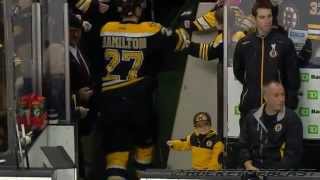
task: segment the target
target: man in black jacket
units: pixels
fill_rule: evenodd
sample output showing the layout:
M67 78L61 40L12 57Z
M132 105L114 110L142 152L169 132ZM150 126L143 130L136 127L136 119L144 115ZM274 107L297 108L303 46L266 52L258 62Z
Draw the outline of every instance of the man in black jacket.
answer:
M257 170L261 168L266 169L290 169L297 168L301 159L303 146L302 137L303 135L302 124L300 119L295 112L290 109L285 107L285 94L283 85L280 82L272 81L264 85L263 91L265 103L258 110L254 110L246 116L240 130L240 157L242 165L244 166L246 170Z
M269 1L257 1L252 9L252 13L256 21L257 31L248 35L239 41L236 47L234 55L234 65L233 63L235 77L242 83L243 87L240 102L240 110L241 114L240 123L241 125L243 117L251 110L258 107L263 104L263 97L262 86L266 81L275 80L282 82L284 86L286 95L286 103L287 107L294 109L297 107L298 100L297 95L300 85L300 81L297 55L292 42L289 38L276 30L272 29L272 6Z
M94 84L92 80L91 73L89 69L89 65L86 60L78 46L81 38L82 32L82 21L74 14L69 14L69 43L70 77L70 86L72 97L72 103L71 107L72 111L72 120L78 124L78 137L79 173L79 177L85 178L85 166L84 162L85 156L83 147L82 142L84 136L88 136L95 122L96 116L96 109L94 105L95 101L93 100L95 96L94 89Z

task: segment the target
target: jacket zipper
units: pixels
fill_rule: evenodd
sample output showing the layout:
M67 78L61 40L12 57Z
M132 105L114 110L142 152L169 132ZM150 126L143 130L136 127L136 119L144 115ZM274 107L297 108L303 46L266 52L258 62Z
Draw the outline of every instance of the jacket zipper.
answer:
M245 98L248 92L248 88L246 88L243 95L242 96L241 100L241 104L243 104Z
M265 54L264 50L265 52L264 43L264 37L262 37L262 47L261 45L262 51L261 63L261 67L260 82L260 105L264 104L263 103L263 89L264 73L264 52Z
M260 143L259 152L260 158L259 156L260 160L260 163L263 164L263 152L264 148L263 135L263 128L260 128L259 135L259 139Z
M247 85L245 87L244 85L245 89L243 92L245 93L241 94L240 100L240 104L242 105L245 98L248 92L248 88ZM244 84L247 84L246 82L247 80L246 70L244 73Z

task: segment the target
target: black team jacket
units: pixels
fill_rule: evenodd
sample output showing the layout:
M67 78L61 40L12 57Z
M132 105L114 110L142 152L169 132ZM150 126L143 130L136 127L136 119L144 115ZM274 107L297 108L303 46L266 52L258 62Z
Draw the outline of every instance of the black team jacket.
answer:
M297 168L301 159L303 150L303 135L302 122L295 112L288 108L285 108L280 112L274 116L267 118L264 112L264 104L258 110L254 110L247 115L241 127L239 143L240 143L240 157L242 165L248 160L252 160L255 167L265 169L292 169Z
M297 97L300 86L300 78L297 55L292 41L287 37L273 29L266 37L260 37L255 33L248 34L237 43L234 54L234 60L233 67L235 78L242 83L243 87L240 102L240 112L245 115L251 110L260 107L263 103L263 99L262 88L264 83L273 80L282 82L284 86L286 95L286 106L293 109L297 108L298 99Z

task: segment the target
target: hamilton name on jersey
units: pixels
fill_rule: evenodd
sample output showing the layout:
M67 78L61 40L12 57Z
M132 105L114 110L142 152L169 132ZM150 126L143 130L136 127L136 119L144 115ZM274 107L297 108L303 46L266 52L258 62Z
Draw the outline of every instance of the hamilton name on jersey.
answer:
M124 37L108 36L104 36L103 39L102 43L103 48L112 48L127 49L138 50L145 49L147 46L147 38L143 37L142 38Z

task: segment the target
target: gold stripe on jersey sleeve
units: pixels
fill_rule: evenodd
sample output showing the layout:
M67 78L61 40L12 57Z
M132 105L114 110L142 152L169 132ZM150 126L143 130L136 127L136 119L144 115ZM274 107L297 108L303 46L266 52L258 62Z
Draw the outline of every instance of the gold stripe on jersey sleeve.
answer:
M204 43L200 44L202 45L202 50L201 59L204 59L205 57L205 52L206 48Z
M207 61L208 61L208 53L209 45L207 44L205 44L205 48L206 46L205 51L205 56L204 60Z
M217 24L217 19L215 17L215 12L209 11L208 13L203 16L203 17L208 24L211 28L216 28Z
M197 20L196 20L199 24L203 30L204 31L210 30L211 28L207 21L205 20L204 16L200 16L202 17L197 18Z
M219 43L220 45L223 41L223 36L221 32L218 36L217 34L217 36L214 40L213 46L215 49L218 45L219 47Z
M206 44L203 44L203 51L202 58L200 59L205 60L206 58Z
M111 85L103 87L102 88L102 92L105 92L111 90L117 89L123 87L125 87L138 82L144 79L144 77L139 77L141 78L138 78L128 81L123 82L116 84Z
M177 28L176 33L178 36L178 41L176 45L175 50L182 50L182 47L181 49L183 42L183 40L182 35L179 28L178 30Z
M77 3L76 8L77 6L79 10L85 13L86 12L87 12L90 6L92 0L82 0L82 3L78 2L80 3Z
M201 49L200 47L200 53L201 53L199 57L202 59L203 59L204 45L202 42L200 45Z
M204 31L204 30L200 24L196 19L194 22L193 20L193 23L197 28L199 31Z
M241 39L247 35L245 33L241 31L238 31L232 35L232 40L233 42L237 42Z
M79 0L76 4L75 6L78 8L82 6L81 5L87 0Z
M204 50L203 54L204 52L203 59L205 61L207 61L207 55L208 47L207 49L208 46L205 42L204 46Z
M150 36L160 31L162 26L158 23L150 22L145 22L137 24L126 23L114 22L108 22L103 26L101 30L101 34L102 36L105 35L125 36L138 37Z
M199 57L202 58L203 45L204 44L200 43L199 53Z

